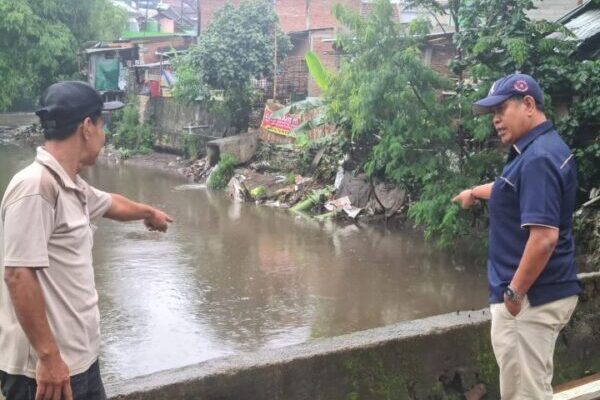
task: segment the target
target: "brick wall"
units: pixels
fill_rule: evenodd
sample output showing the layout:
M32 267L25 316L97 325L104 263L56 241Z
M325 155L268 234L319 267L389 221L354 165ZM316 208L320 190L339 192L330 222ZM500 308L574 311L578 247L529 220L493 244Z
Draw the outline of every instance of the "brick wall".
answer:
M210 21L212 21L214 13L225 5L226 1L224 0L201 0L200 7L201 5L201 29L204 30L208 25ZM228 0L227 2L235 7L239 7L239 0Z
M310 0L309 14L306 13L306 4L305 0L277 0L276 5L276 9L283 31L288 32L300 31L310 29L336 27L338 26L337 22L331 11L334 4L339 3L350 7L356 11L360 11L360 0ZM215 12L224 6L225 0L201 0L202 28L204 30L212 19ZM239 6L239 0L228 0L235 7ZM307 19L309 25L307 28Z
M456 54L456 49L450 36L442 37L430 39L425 45L423 49L423 57L425 64L429 66L437 72L443 75L450 76L454 76L448 67L448 63Z
M366 17L371 14L373 10L375 5L372 3L362 3L360 6L360 14L362 17ZM394 4L393 6L394 12L394 17L398 22L400 19L400 8L398 4Z
M453 45L449 45L445 47L434 47L432 52L431 65L430 63L431 68L442 75L451 76L453 75L448 66L448 62L456 55L456 51Z
M332 71L337 71L340 66L341 55L333 47L335 36L335 31L331 28L330 30L316 31L311 32L310 38L311 48L319 58L326 69ZM308 96L319 96L320 90L313 78L310 76L308 86Z
M360 0L310 0L308 12L307 14L306 1L302 0L277 0L277 5L276 7L282 29L286 32L300 31L308 29L314 29L336 27L340 26L331 11L334 5L338 3L349 7L356 11L360 10Z
M174 37L162 38L157 38L150 41L145 41L139 42L140 50L140 61L143 63L151 63L160 61L160 57L156 55L156 51L162 48L179 48L186 47L196 39L192 38L182 37L172 36Z

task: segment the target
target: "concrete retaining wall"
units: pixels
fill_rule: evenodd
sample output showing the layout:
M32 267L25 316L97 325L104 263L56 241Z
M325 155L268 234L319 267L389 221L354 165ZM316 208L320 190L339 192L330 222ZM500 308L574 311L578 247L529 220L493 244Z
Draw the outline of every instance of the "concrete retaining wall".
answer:
M239 164L245 163L251 160L257 150L258 140L258 132L251 132L211 141L206 144L210 165L216 165L222 154L230 154L234 156Z
M454 313L413 321L279 349L223 358L130 380L107 388L111 399L136 400L147 399L160 400L197 399L210 400L245 399L309 400L362 399L443 399L464 398L462 394L483 383L488 391L487 399L498 399L497 369L489 338L490 322L489 310ZM555 358L555 384L584 375L588 371L600 371L600 273L580 275L585 288L574 316L559 338Z
M39 122L39 118L33 113L0 113L0 126L16 127L26 125L28 125Z
M191 134L207 136L211 139L224 137L229 133L230 127L227 119L224 115L211 114L196 104L182 104L171 98L152 98L148 100L147 96L139 96L140 114L145 122L151 126L156 137L155 144L159 148L180 153L184 152L185 144L185 135Z

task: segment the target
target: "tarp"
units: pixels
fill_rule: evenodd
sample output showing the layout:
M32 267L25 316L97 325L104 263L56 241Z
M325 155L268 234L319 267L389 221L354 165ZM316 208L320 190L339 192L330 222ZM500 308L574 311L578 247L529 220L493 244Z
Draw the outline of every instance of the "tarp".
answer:
M364 174L360 174L356 176L346 172L336 193L336 197L340 199L347 197L346 201L354 207L361 209L366 209L368 213L373 214L385 213L388 217L399 211L406 204L406 195L405 191L396 186L388 183L375 181L372 186L368 177Z
M116 59L108 59L98 58L96 62L95 75L95 88L100 91L107 90L119 90L119 60L115 58Z

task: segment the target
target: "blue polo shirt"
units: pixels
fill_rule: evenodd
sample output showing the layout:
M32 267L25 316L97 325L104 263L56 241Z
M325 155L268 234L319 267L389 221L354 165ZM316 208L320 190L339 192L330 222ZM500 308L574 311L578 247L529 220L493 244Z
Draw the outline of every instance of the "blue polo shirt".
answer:
M576 166L571 151L558 134L549 120L533 128L513 145L501 176L494 182L489 203L490 222L489 241L488 278L490 292L489 303L503 303L503 291L513 278L522 257L529 234L528 226L535 225L551 227L559 229L559 238L555 249L545 268L527 293L528 298L532 306L539 305L580 293L581 287L577 277L572 226L572 217L575 205L577 182Z

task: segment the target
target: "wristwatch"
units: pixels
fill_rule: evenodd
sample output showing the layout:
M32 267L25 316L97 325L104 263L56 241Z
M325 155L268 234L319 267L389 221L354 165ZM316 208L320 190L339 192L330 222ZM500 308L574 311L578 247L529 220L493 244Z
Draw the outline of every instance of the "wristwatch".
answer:
M520 294L514 289L509 286L507 286L503 293L509 301L514 302L512 303L520 304L523 299L523 295Z

